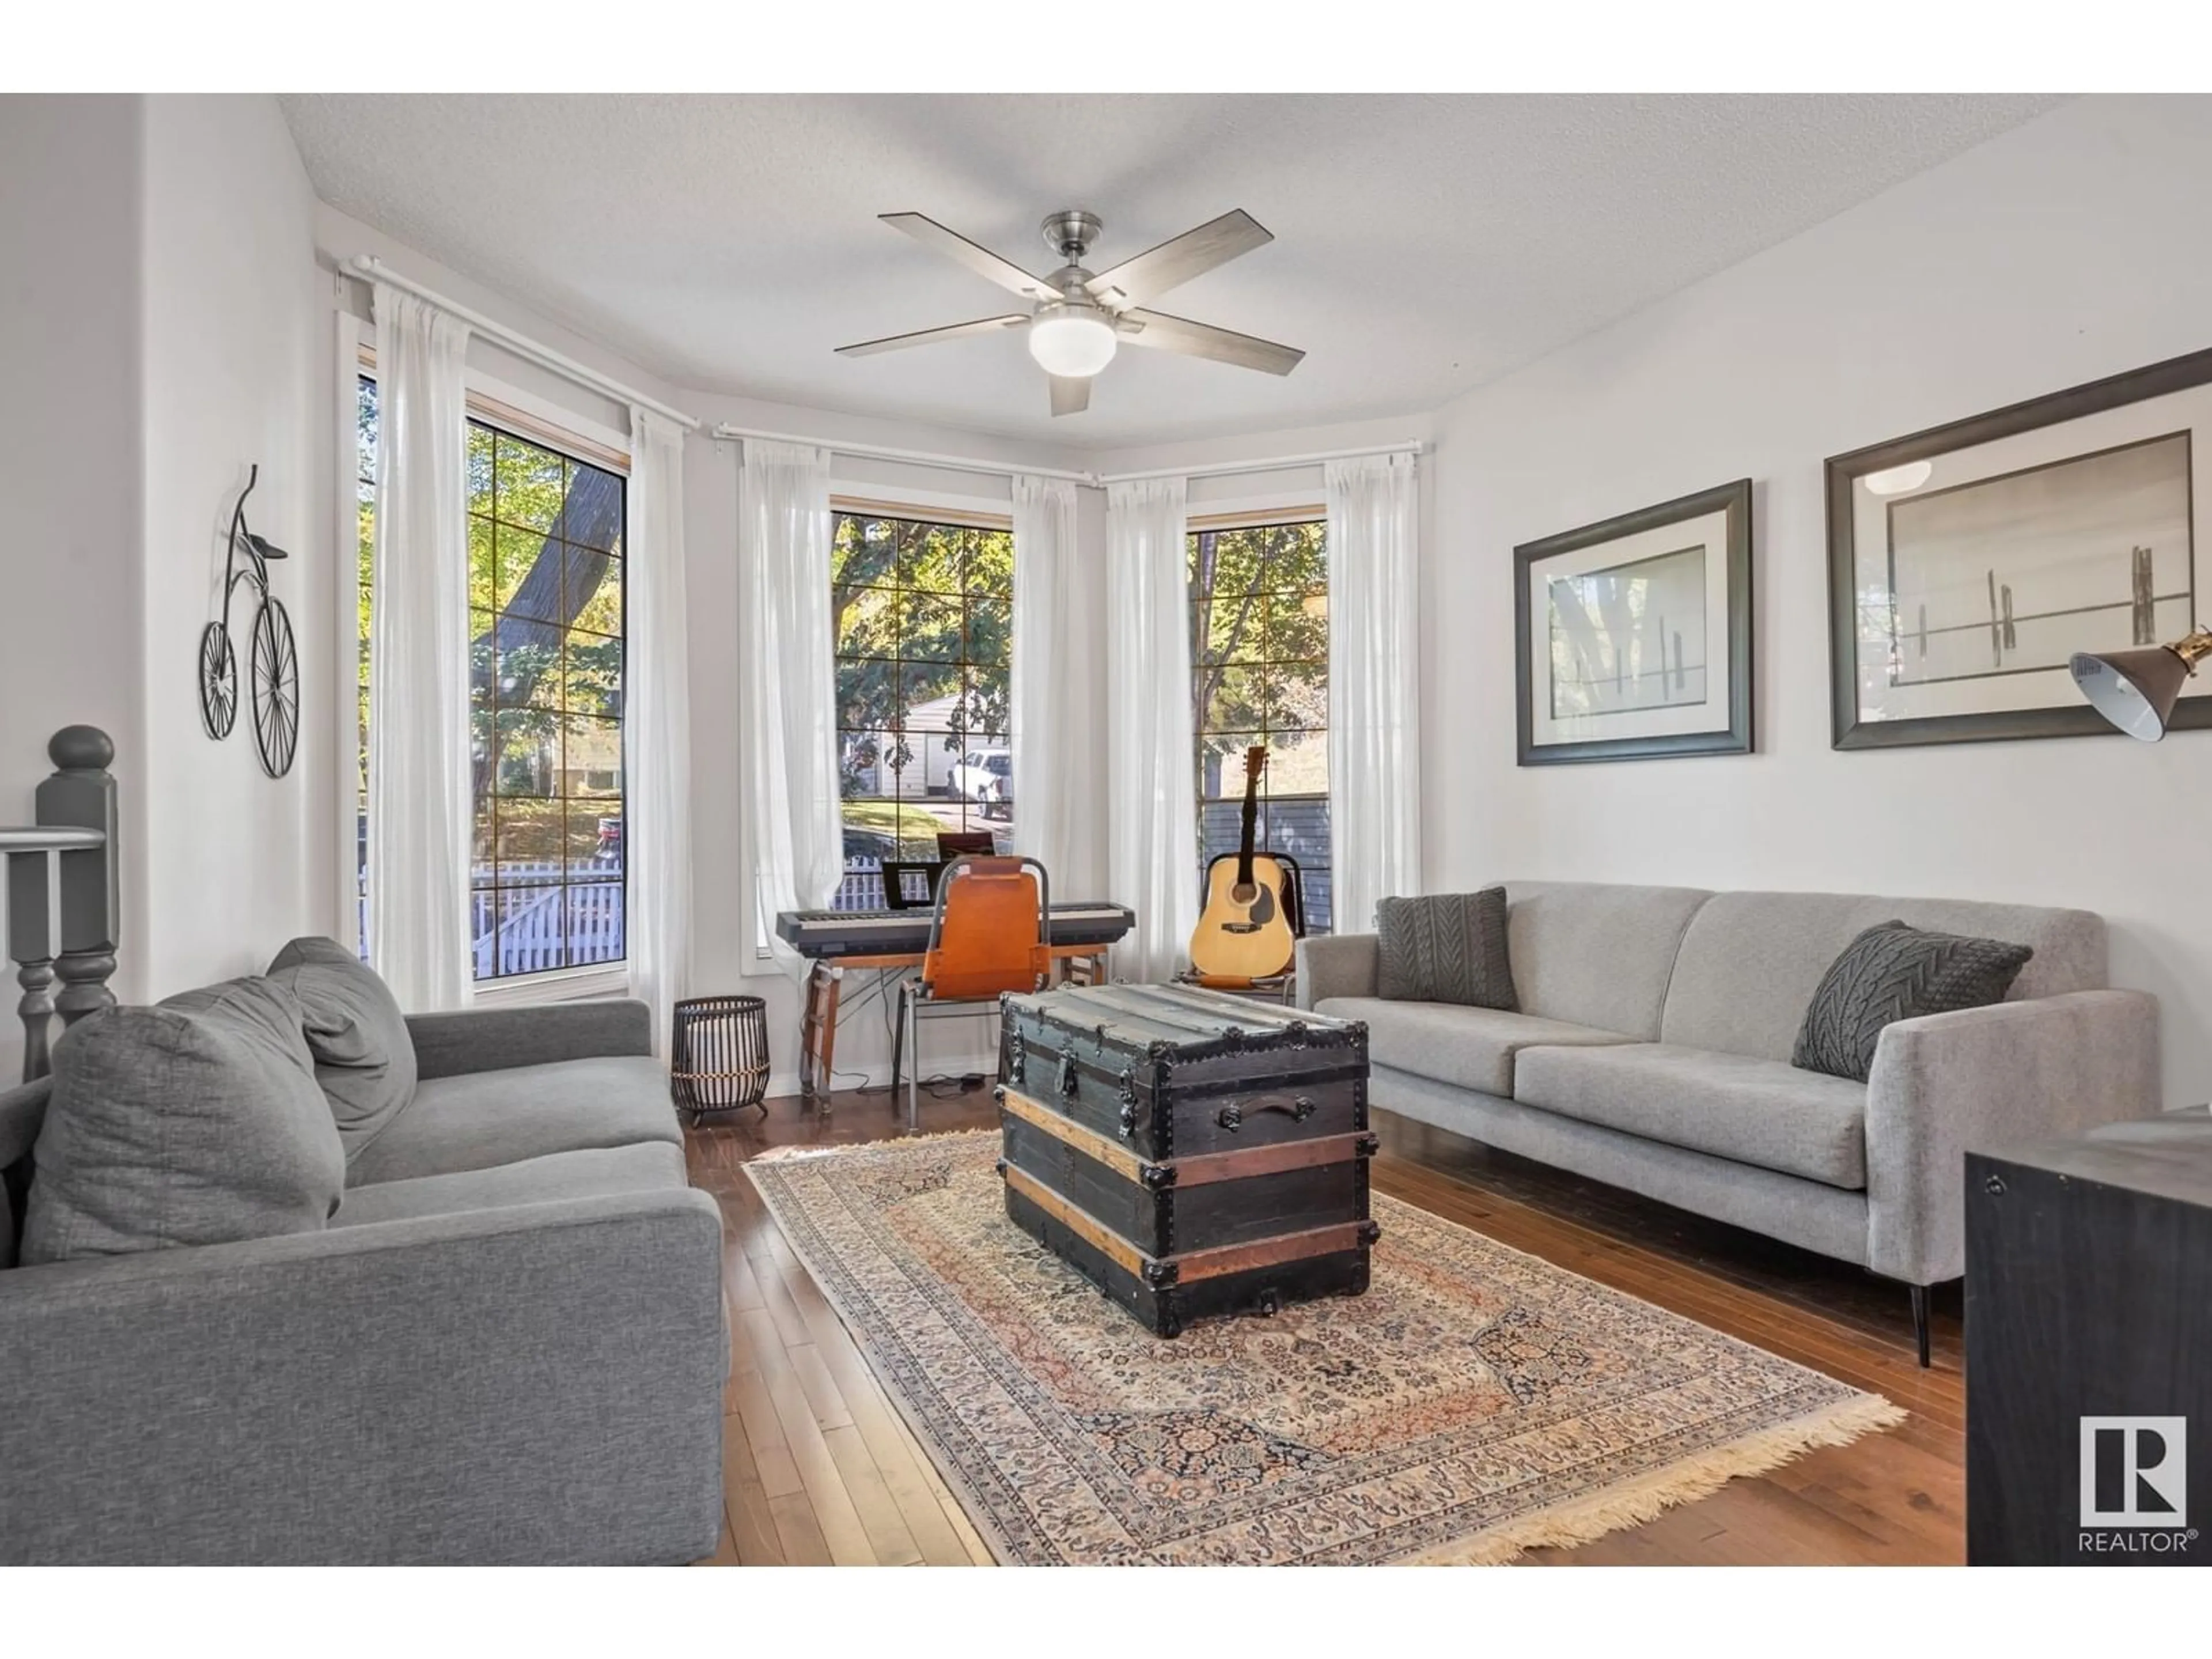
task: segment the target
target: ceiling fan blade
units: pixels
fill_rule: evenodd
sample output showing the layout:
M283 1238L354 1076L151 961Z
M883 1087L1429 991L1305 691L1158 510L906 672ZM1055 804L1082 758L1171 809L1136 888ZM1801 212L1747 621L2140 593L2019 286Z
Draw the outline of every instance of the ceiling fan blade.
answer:
M1201 357L1279 375L1288 375L1304 358L1304 351L1257 337L1156 312L1134 310L1122 313L1123 322L1141 324L1141 329L1122 332L1128 343Z
M1273 240L1272 234L1246 211L1237 209L1163 243L1091 278L1085 284L1091 295L1110 307L1142 303Z
M902 212L878 216L882 221L961 264L984 278L1025 298L1057 300L1061 296L1050 285L985 248L917 212Z
M1017 313L979 319L946 326L893 336L836 348L837 355L855 356L903 349L975 335L988 334L1029 322L1028 315Z
M1088 408L1092 381L1090 377L1050 376L1051 412L1054 417L1082 412Z

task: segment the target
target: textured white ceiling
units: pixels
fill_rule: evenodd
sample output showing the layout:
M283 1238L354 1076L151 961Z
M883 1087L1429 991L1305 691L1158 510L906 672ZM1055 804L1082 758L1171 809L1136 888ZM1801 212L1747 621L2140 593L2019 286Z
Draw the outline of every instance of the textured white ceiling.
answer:
M1060 96L292 96L283 105L315 189L335 207L611 346L673 382L710 390L1100 448L1427 409L1796 233L2050 107L2047 97ZM879 212L918 210L1036 272L1054 264L1036 228L1047 211L1086 206L1107 224L1088 264L1102 269L1229 209L1248 209L1278 240L1161 299L1158 308L1301 347L1310 355L1287 380L1133 347L1104 372L1087 414L1050 420L1044 382L1017 334L851 361L831 356L837 344L1018 309L994 286L876 222Z

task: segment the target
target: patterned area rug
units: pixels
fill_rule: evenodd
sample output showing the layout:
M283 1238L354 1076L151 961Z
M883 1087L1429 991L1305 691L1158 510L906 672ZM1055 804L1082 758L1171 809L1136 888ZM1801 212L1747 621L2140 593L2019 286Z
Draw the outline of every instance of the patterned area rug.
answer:
M778 1149L746 1166L764 1200L1002 1561L1028 1564L1495 1562L1538 1545L1581 1543L1820 1445L1839 1444L1904 1419L1893 1404L1378 1194L1373 1285L1365 1296L1293 1305L1275 1317L1199 1321L1176 1340L1157 1340L1005 1218L994 1131L831 1150Z

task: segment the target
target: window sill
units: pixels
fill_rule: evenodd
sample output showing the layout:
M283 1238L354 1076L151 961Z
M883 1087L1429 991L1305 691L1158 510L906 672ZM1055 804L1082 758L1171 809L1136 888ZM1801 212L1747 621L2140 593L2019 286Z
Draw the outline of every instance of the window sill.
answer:
M472 1006L494 1007L627 996L631 993L627 963L556 970L479 983L473 988Z

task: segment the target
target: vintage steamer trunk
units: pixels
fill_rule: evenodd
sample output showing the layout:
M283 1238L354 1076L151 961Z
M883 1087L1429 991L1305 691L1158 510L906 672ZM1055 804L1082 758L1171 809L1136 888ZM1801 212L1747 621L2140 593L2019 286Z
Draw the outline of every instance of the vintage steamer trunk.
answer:
M1285 1302L1365 1291L1376 1226L1370 1218L1366 1028L1185 987L1113 985L1003 997L999 1096L1004 1143L1000 1168L1009 1217L1162 1336L1175 1337L1192 1318L1241 1311L1272 1314Z

